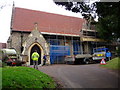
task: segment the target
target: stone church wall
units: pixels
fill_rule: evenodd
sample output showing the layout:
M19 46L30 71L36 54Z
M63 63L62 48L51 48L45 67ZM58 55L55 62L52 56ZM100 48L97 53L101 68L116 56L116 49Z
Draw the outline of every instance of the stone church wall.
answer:
M21 41L24 42L28 36L30 34L28 33L24 33L22 34L23 36L23 40L21 40L21 36L21 32L12 32L12 33L11 37L12 35L11 40L11 45L12 43L11 47L12 46L11 48L15 48L18 53L21 54Z
M21 34L17 32L13 32L12 34L11 41L12 46L11 44L12 48L16 48L15 49L19 54L21 50Z

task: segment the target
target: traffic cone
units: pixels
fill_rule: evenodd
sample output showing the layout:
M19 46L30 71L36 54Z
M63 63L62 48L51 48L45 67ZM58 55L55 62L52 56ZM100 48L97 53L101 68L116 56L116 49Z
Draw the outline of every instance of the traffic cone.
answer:
M106 63L103 57L100 63L102 65L106 65Z

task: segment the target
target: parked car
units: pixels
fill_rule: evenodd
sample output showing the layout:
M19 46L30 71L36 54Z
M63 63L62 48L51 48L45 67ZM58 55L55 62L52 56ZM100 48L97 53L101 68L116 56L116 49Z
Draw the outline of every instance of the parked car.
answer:
M22 66L20 65L27 63L24 61L19 60L19 56L16 51L15 49L2 49L0 50L1 54L1 58L3 63L5 63L10 66Z

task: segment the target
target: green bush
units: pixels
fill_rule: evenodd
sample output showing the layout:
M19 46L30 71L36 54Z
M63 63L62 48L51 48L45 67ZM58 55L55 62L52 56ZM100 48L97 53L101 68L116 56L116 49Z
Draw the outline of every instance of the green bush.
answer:
M7 63L3 62L2 63L2 67L6 67L7 65Z

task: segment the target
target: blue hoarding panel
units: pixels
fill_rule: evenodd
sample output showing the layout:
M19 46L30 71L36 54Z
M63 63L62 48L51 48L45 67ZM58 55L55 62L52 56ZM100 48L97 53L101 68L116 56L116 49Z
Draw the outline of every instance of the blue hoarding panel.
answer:
M50 58L51 64L58 63L62 63L64 60L64 56L69 55L70 55L70 47L68 46L54 45L50 45Z
M74 55L79 54L80 54L80 42L79 42L76 40L74 40L73 43L73 51L74 49L73 53Z

